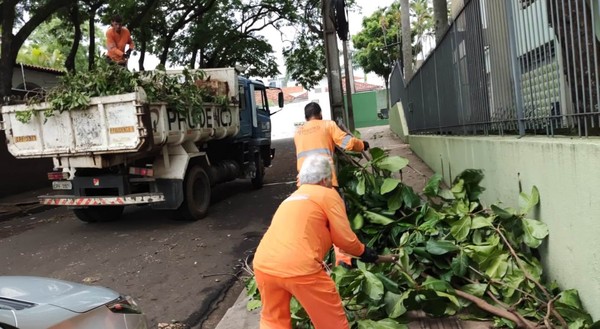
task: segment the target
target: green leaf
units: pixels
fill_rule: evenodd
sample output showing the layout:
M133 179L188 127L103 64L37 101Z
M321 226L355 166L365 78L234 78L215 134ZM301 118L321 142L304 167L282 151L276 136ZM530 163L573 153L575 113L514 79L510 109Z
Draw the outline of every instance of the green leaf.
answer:
M441 175L436 173L429 179L426 185L423 190L424 194L430 197L435 197L438 195L439 191L439 185L443 178Z
M418 195L414 192L412 188L405 185L402 185L402 195L403 201L406 207L411 208L417 207L420 203L421 200Z
M460 242L464 241L467 237L470 231L472 221L470 216L468 215L464 215L460 220L456 222L451 225L451 232L452 236L454 236L457 241Z
M384 286L382 282L377 277L377 276L367 270L363 270L363 272L365 279L362 284L363 288L363 292L373 301L377 301L381 300L384 294Z
M468 258L465 253L461 251L459 254L454 257L451 264L451 268L454 274L458 276L463 276L465 275L468 268Z
M441 297L447 298L453 304L460 308L461 306L461 304L456 296L445 292L440 291L436 291L436 294Z
M466 195L465 189L464 186L464 181L461 179L460 179L452 186L451 191L456 198L460 199L464 199Z
M398 283L384 275L383 273L377 272L378 273L374 273L380 280L383 284L385 289L386 290L393 293L400 293L400 289L399 288Z
M395 221L391 219L382 215L369 211L364 211L365 215L371 224L372 223L382 225L388 225L394 222Z
M536 186L533 186L532 189L530 196L523 192L520 193L520 197L519 201L521 208L521 213L527 215L531 209L533 209L539 202L539 192Z
M493 212L501 218L504 219L510 219L515 216L514 215L514 214L498 206L494 205L492 205L491 208Z
M357 191L356 189L357 194L362 196L363 195L365 194L365 189L366 191L365 184L365 177L361 175L358 179Z
M501 278L505 275L508 268L508 254L503 254L498 257L495 257L491 263L488 267L485 272L489 277L499 279L497 278Z
M472 295L479 297L483 297L487 289L487 285L485 284L480 283L477 283L473 284L468 284L463 286L460 290L461 290Z
M401 208L402 207L403 199L403 194L401 188L400 190L396 190L390 197L388 197L387 203L389 211L395 211Z
M522 226L524 233L523 237L525 242L529 247L533 248L537 248L541 244L543 240L549 233L546 224L542 222L537 220L525 218L522 222Z
M351 226L354 231L358 231L359 230L363 227L364 223L364 218L362 214L358 212L351 222Z
M493 227L493 217L492 217L475 216L472 221L471 228L472 229L477 229L485 227Z
M380 169L387 170L391 172L397 172L407 166L409 162L408 159L398 156L391 156L384 158L381 160L374 163L375 166Z
M358 326L358 329L408 329L408 325L399 323L391 319L384 319L379 321L367 320L360 320L357 322Z
M261 300L252 299L247 303L246 308L248 311L252 311L257 309L261 307L262 305L262 304Z
M426 278L426 279L422 284L423 287L431 290L447 292L453 290L449 283L443 280L435 279L430 276Z
M405 291L402 295L390 292L386 293L384 298L385 308L387 313L390 318L396 318L406 313L408 311L404 305L404 300L409 297L409 291Z
M458 246L456 246L454 242L446 240L429 240L426 245L426 249L430 254L437 255L441 255L445 254L449 252L456 251L460 249Z
M392 191L401 183L400 180L393 178L386 178L382 184L380 194L382 195L388 193Z
M380 148L375 147L369 149L369 152L373 160L377 160L385 156L385 152L384 150ZM359 138L358 136L357 138Z

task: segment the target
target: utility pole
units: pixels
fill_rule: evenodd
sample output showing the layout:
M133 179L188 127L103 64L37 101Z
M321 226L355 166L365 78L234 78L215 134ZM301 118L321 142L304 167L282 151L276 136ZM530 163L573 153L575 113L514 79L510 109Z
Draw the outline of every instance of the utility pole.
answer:
M355 129L353 111L352 95L355 91L354 84L354 77L351 64L350 57L348 51L348 40L343 41L343 53L344 59L345 77L346 93L347 101L346 99L348 111L347 112L348 120L346 125L350 131L354 131Z
M327 73L328 87L332 120L339 124L342 123L348 127L349 122L344 107L341 73L339 58L339 51L337 41L336 30L334 22L332 18L332 12L331 0L322 0L322 9L324 32L324 41Z

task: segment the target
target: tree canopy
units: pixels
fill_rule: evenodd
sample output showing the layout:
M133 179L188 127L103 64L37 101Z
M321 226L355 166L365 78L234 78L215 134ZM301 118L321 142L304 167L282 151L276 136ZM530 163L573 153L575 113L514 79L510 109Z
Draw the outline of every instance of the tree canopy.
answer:
M356 50L355 59L362 68L367 72L372 72L384 78L387 89L388 78L392 71L394 62L402 59L402 53L400 47L402 42L400 33L401 29L399 3L394 3L390 8L377 10L370 17L365 17L362 23L362 29L359 33L352 37L353 43Z

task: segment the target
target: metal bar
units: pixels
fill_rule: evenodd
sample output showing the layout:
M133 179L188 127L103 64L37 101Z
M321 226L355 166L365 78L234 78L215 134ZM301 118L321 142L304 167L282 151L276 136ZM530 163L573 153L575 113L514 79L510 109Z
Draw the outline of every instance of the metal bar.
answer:
M583 50L581 42L581 34L579 30L579 25L577 25L577 41L579 52L579 61L580 81L582 86L585 80L584 76L583 53L582 55ZM585 95L585 91L582 90L581 99L582 99L583 113L587 113L587 107ZM575 1L575 12L576 17L575 21L578 22L580 21L579 14L579 1ZM584 115L583 119L584 121L584 135L587 136L587 119ZM574 26L572 22L571 27ZM573 21L573 19L570 20Z
M536 13L536 20L540 33L540 51L542 55L540 59L541 61L541 87L543 96L542 105L542 111L545 116L550 116L550 110L551 94L548 88L551 82L546 79L548 75L547 70L550 64L549 57L550 51L549 51L547 38L548 26L543 24L544 20L544 9L546 5L546 1L541 1L538 5ZM546 128L546 135L549 135L547 120L540 120L541 125Z
M584 40L586 56L586 71L588 78L588 94L589 92L588 99L590 108L590 112L593 112L593 90L592 79L590 58L588 42L589 40L588 29L587 16L585 13L586 2L583 0L582 5L583 9L584 33L585 40ZM592 129L595 126L594 121L592 116L590 116L590 121ZM589 11L594 11L591 7Z
M570 24L569 23L570 29L571 50L571 54L573 61L572 65L574 69L573 75L570 80L569 78L570 86L575 85L576 75L575 69L577 66L575 52L575 43L573 31L573 27L572 20L573 22L571 1L578 1L576 0L567 0L568 4L568 12ZM580 106L579 99L578 90L575 86L575 101L575 108L577 113L581 112L580 111ZM581 120L577 121L579 136L581 136ZM564 28L566 29L566 23ZM564 15L564 17L568 15Z
M513 8L513 1L505 1L507 11L508 25L509 29L508 33L509 37L509 44L511 52L512 57L511 66L514 81L515 101L517 110L518 128L520 137L525 135L525 128L523 120L524 115L523 110L523 102L520 85L520 65L516 62L518 61L516 41L515 34L514 17Z
M598 69L597 46L598 41L595 34L595 30L593 28L592 33L592 38L591 42L593 43L594 59L595 76L596 88L596 105L595 110L600 110L600 77L598 74ZM590 10L592 14L591 21L592 27L597 18L595 17L596 12L592 3ZM598 116L598 124L600 127L600 116Z
M559 105L559 109L561 109L561 114L565 112L566 108L566 104L563 104L562 100L561 92L565 87L562 82L563 80L563 72L561 69L564 57L562 54L562 50L557 35L557 26L558 22L555 18L555 8L557 5L557 0L552 0L554 1L550 1L550 16L552 21L552 25L554 53L554 61L556 65L556 74L557 84L554 85L556 94L557 102ZM556 123L558 128L559 120L551 121L551 131L553 135L554 124ZM558 110L556 107L554 115L556 115ZM561 125L562 127L562 119L560 119Z

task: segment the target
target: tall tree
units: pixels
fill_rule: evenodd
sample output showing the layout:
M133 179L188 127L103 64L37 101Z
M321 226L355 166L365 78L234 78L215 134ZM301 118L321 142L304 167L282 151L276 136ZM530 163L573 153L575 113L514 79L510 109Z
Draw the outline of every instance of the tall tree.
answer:
M0 52L0 96L5 97L11 95L12 81L12 74L17 55L19 50L29 35L43 22L59 9L68 6L72 4L72 0L47 0L43 1L3 0L0 4L0 16L2 17L1 30L2 30ZM19 15L27 11L29 20L23 20Z
M403 56L404 76L405 81L409 81L413 75L413 67L412 44L412 40L411 36L412 32L410 22L410 13L409 0L400 0L401 6L402 47ZM387 83L386 86L387 89Z
M401 23L399 15L400 11L399 4L395 3L386 10L382 9L377 10L370 16L363 19L362 26L362 30L352 38L356 53L355 59L362 68L367 72L372 72L380 76L384 79L387 92L389 93L389 75L391 74L395 60L402 60L403 56L396 45L400 43L398 32L401 28ZM390 105L388 96L388 107ZM409 40L408 44L411 44Z
M448 7L447 0L433 0L433 4L435 25L436 43L440 41L445 33L448 27Z

